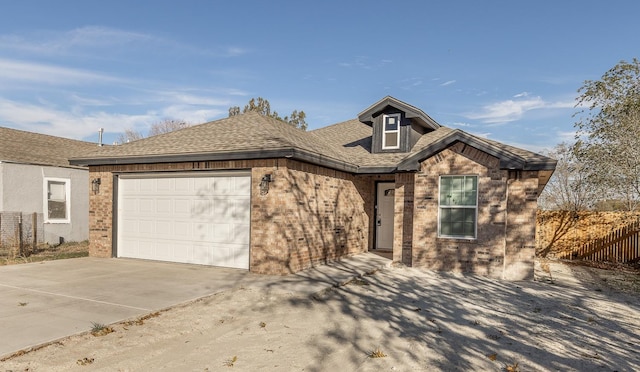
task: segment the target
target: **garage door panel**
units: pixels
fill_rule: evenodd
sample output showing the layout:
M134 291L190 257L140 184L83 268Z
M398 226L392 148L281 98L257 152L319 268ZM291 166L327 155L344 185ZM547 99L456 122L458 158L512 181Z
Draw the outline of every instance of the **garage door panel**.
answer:
M192 205L193 205L190 212L191 216L195 217L202 216L211 216L212 202L211 200L194 200Z
M129 213L134 212L138 210L138 201L134 199L129 198L125 198L121 206L118 207L122 208L125 212Z
M186 222L178 221L173 224L174 229L173 233L175 237L183 239L188 239L191 235L191 224Z
M235 184L234 188L237 190L250 190L251 188L251 181L250 177L235 177L234 180Z
M156 220L154 232L158 237L167 236L171 236L175 235L173 227L174 226L174 222L169 220L158 220L157 222Z
M161 178L157 180L156 185L156 191L159 193L165 192L166 195L166 193L174 191L175 188L174 185L175 180L171 178Z
M135 182L135 189L141 192L155 192L156 190L156 180L154 179L140 179Z
M192 263L192 253L191 244L183 243L184 242L172 241L173 252L172 259L168 259L167 261L172 261L186 263Z
M191 202L189 199L179 198L181 199L174 199L173 203L174 207L173 211L175 216L181 218L187 217L190 216L192 207Z
M153 242L152 241L144 240L140 240L138 246L137 258L147 257L153 254L154 252L153 246Z
M211 238L213 242L220 243L226 243L231 241L230 234L231 226L227 224L214 224Z
M250 221L250 198L246 197L241 197L234 200L234 218L239 221Z
M136 212L138 213L142 213L146 214L155 212L155 202L154 200L146 199L140 199L139 198Z
M118 201L118 256L243 268L248 269L249 262L250 218L250 176L230 176L209 175L201 177L126 177L120 179Z
M158 199L156 202L156 213L161 214L173 215L173 201L169 197L165 197L162 199Z
M250 242L250 224L242 225L244 224L235 224L233 234L232 239L231 239L233 243L241 245L248 245Z
M172 256L172 245L168 242L156 242L155 247L155 254L158 258L160 260L166 261L171 260Z

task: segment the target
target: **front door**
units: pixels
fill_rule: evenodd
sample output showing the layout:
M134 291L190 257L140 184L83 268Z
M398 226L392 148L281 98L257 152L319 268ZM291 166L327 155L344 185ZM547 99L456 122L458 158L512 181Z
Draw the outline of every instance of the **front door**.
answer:
M393 246L394 224L394 205L395 183L391 182L382 182L377 184L376 207L376 241L375 248L383 250L392 250Z

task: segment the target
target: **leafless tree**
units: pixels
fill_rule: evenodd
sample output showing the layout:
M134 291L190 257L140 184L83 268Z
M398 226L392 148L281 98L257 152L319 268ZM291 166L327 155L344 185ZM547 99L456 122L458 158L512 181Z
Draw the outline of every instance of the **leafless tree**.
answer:
M169 119L165 119L151 125L146 137L154 136L179 130L188 127L189 125L186 121L182 120ZM145 137L141 132L134 129L126 129L124 133L120 134L118 138L117 137L117 142L121 144L139 140Z
M556 170L540 196L539 203L541 209L556 210L578 211L589 209L602 197L596 186L587 181L589 174L585 164L580 162L576 157L574 151L574 146L566 143L560 143L551 151L547 152L547 155L557 160Z

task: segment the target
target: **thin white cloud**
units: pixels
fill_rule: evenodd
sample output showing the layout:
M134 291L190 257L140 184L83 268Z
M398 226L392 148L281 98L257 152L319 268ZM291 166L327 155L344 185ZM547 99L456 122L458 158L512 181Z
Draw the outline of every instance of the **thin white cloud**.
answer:
M164 118L169 118L181 120L194 124L199 124L214 120L228 114L227 109L205 108L197 109L190 105L172 105L163 109L162 112Z
M112 98L94 98L78 95L80 94L71 94L69 97L70 101L79 106L111 106L120 103L118 99Z
M239 89L235 89L231 88L233 89L227 89L225 93L232 96L247 96L250 94L247 92Z
M0 58L0 71L3 71L0 75L0 82L4 83L27 82L41 84L70 85L89 83L109 83L124 82L124 80L104 74L83 70L17 60L4 59Z
M459 122L454 122L450 124L455 127L472 127L475 125L469 124L471 123Z
M132 53L143 51L147 53L154 50L164 54L170 49L177 55L191 54L196 55L207 55L217 57L235 57L249 54L249 50L240 46L208 45L192 45L187 42L165 38L150 34L99 26L87 26L66 31L40 31L36 33L0 35L0 51L5 50L43 56L68 56L107 59L118 59L117 55L131 58Z
M393 62L392 60L384 59L375 61L371 61L370 57L364 56L358 56L352 61L338 62L338 66L348 68L359 68L367 70L376 70L381 68Z
M440 86L446 86L456 83L456 80L450 80L440 84Z
M248 53L248 50L244 48L238 47L229 47L226 52L227 56L232 57L240 56L244 55Z
M536 153L540 154L545 152L549 150L549 146L537 144L529 143L523 143L507 141L502 141L501 139L501 142L508 144L512 146L527 150Z
M526 113L533 110L546 109L560 109L571 108L574 106L573 102L546 102L539 96L525 99L513 100L512 99L494 103L484 106L480 112L466 114L468 118L481 121L488 124L503 124L521 119Z
M577 132L575 131L558 131L557 133L557 137L560 141L558 142L574 142Z
M108 132L122 132L127 128L137 127L162 119L157 115L149 113L131 115L106 113L101 111L86 113L79 111L65 111L46 106L21 103L7 100L0 100L0 122L4 125L9 124L13 127L28 131L53 135L63 137L80 139L91 135L101 127Z
M178 91L173 92L171 91L167 91L159 94L163 101L171 102L175 104L196 105L217 106L221 106L230 107L230 100L226 99L220 99L209 96L196 95Z
M519 93L513 96L513 98L520 98L529 96L529 93L527 92L523 92Z
M4 35L0 36L0 49L9 49L43 55L49 55L68 54L75 50L82 49L96 49L136 43L148 43L155 39L153 36L145 34L103 27L89 26L63 32L55 31L41 32L37 34L23 35Z

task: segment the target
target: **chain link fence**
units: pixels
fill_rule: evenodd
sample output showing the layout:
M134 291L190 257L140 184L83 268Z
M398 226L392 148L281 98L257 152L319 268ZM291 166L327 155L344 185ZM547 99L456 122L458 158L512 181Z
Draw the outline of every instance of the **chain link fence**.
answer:
M37 251L38 247L44 244L44 217L42 213L3 212L0 212L0 257L13 258L20 256L28 256Z

